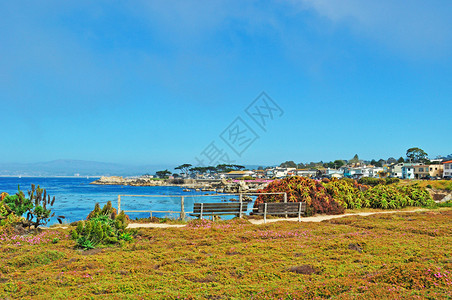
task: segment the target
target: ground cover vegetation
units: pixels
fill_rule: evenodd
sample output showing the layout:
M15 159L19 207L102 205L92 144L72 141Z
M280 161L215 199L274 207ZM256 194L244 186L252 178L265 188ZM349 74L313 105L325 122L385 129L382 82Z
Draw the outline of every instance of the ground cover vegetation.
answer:
M111 247L87 250L77 250L76 241L71 238L70 231L76 228L48 230L32 236L0 235L0 293L2 297L14 299L100 299L104 298L125 299L320 299L328 298L345 299L447 299L452 297L452 232L450 228L451 208L413 213L390 213L365 217L353 216L316 223L280 222L255 226L242 219L225 221L193 220L184 228L140 229L130 243L117 244Z

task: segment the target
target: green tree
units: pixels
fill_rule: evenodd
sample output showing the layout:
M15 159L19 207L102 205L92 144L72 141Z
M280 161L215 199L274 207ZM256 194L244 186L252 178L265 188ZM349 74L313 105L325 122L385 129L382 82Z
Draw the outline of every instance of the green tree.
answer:
M423 150L417 147L412 147L414 148L409 148L406 153L407 158L411 161L410 162L418 163L420 162L424 163L428 161L428 154Z
M306 168L305 164L300 162L297 166L298 169L302 169Z
M380 160L376 162L375 166L378 167L383 167L383 166L385 163L386 162L382 159L380 159Z
M359 161L359 159L358 154L353 155L355 156L350 160L350 163L358 163Z
M216 167L219 173L220 172L226 172L226 173L235 170L234 165L226 164L220 164Z
M406 160L402 157L401 157L396 161L399 163L404 163L405 161Z
M387 163L389 164L393 164L397 162L397 160L395 158L391 157L387 159Z
M183 164L175 168L175 170L179 170L183 173L188 174L189 168L193 165L189 164Z
M168 178L169 175L171 175L171 172L166 169L167 170L158 171L156 172L156 176L160 178Z
M334 162L335 168L339 168L345 165L345 162L342 160L335 160Z
M280 167L285 168L296 168L297 166L297 164L293 161L287 161L282 163L281 162Z

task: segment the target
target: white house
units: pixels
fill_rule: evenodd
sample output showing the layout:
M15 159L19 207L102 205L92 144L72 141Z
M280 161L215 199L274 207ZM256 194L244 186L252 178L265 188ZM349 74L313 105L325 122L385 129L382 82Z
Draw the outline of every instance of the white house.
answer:
M254 173L253 171L232 171L225 174L225 178L230 178L234 179L235 178L239 178L247 176L251 176L255 174Z
M452 160L447 161L443 162L443 167L444 165L443 172L443 177L450 176L448 177L452 176Z
M298 169L294 171L297 176L308 177L315 177L317 173L317 170L302 169Z
M405 164L403 163L398 163L390 166L390 172L392 177L401 178L402 178L402 166Z

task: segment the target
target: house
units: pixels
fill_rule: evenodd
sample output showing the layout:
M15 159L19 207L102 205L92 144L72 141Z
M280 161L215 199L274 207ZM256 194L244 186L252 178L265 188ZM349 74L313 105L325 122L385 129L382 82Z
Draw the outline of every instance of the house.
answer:
M265 178L266 176L266 171L262 170L253 170L255 174L255 177L258 178Z
M448 176L449 179L452 175L452 160L448 160L450 161L446 161L442 163L443 165L443 177L444 177Z
M432 177L439 177L437 178L443 177L443 175L444 165L440 164L436 164L434 165L430 165L429 168L429 175Z
M232 178L232 179L245 177L246 176L250 176L254 175L254 172L250 171L231 171L225 174L225 178Z
M363 172L362 168L355 168L347 167L343 167L343 173L344 177L359 179L359 178L363 177Z
M404 163L402 167L402 179L413 179L415 178L414 173L414 167L420 165L417 163Z
M295 172L297 176L308 177L315 177L317 173L317 170L303 169L296 169Z
M325 170L325 175L326 175L330 177L340 178L343 177L343 172L339 171L341 170L335 169L331 169L329 168Z
M425 178L430 176L429 169L429 165L418 165L413 167L414 171L413 171L415 180L416 179L420 179Z
M273 178L275 175L273 167L272 169L266 169L265 172L266 178Z
M404 164L405 163L398 163L396 164L392 164L389 168L389 170L391 177L402 178L402 168Z
M274 177L279 178L283 178L289 176L289 173L293 173L296 169L297 168L286 168L276 167L274 170Z

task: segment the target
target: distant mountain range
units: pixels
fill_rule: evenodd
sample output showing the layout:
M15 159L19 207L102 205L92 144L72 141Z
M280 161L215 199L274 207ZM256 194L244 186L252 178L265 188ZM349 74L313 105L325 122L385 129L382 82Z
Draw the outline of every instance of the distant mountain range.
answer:
M110 163L79 160L71 160L66 159L62 160L56 160L47 162L31 163L0 163L0 176L20 176L101 176L134 176L146 174L154 174L157 170L167 169L171 170L175 166L163 165L131 165Z

